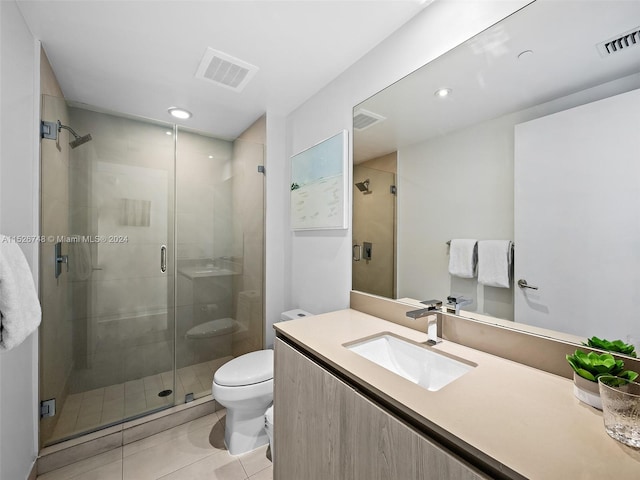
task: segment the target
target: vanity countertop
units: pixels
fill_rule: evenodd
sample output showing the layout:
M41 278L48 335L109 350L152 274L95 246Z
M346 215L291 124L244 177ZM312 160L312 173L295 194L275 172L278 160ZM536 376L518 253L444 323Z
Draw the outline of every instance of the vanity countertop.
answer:
M573 384L571 380L445 340L433 348L477 364L473 370L438 391L428 391L348 350L344 344L383 332L389 332L416 342L426 342L427 334L354 310L349 309L275 324L278 333L401 411L429 431L435 432L458 446L498 468L502 465L524 478L537 479L640 479L640 450L628 447L610 438L605 432L601 412L580 402L573 394Z

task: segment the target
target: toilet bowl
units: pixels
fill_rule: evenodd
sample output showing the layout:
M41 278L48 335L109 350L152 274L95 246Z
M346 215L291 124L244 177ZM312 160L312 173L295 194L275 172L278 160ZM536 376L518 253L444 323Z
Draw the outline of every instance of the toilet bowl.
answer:
M212 393L215 400L226 408L225 443L230 454L237 455L250 451L268 443L268 437L264 428L264 412L271 405L273 397L273 350L263 350L248 353L228 362L215 372L212 388Z
M230 454L239 455L255 449L270 442L265 427L265 412L272 403L273 397L273 350L268 349L251 352L240 356L226 363L215 372L212 385L212 394L214 399L226 408L225 437L225 443ZM302 310L297 309L285 312L281 316L281 320L289 320L306 316L311 314Z

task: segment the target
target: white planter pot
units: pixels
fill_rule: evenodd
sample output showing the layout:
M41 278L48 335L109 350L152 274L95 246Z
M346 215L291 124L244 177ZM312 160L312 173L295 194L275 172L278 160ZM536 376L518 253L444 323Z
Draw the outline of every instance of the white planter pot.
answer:
M602 410L602 403L600 397L598 383L590 381L580 376L574 372L574 395L581 401L597 409Z

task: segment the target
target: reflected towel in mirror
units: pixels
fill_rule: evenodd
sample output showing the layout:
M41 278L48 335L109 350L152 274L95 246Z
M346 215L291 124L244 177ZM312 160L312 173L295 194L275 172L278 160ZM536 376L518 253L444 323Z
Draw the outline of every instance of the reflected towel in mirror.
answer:
M478 242L478 282L486 286L505 288L510 288L510 283L512 256L512 242L508 240L484 240Z
M473 239L452 239L450 245L449 272L452 275L463 278L473 278L476 276L477 256L477 240Z

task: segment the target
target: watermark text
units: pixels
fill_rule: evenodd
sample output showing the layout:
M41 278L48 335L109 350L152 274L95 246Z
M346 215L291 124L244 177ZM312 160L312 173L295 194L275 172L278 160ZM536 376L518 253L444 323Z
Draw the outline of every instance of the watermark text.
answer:
M57 236L51 235L46 236L42 235L17 235L1 237L1 243L24 243L28 244L37 243L116 243L128 243L129 240L127 235L74 235L70 236L60 235Z

